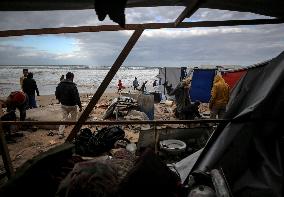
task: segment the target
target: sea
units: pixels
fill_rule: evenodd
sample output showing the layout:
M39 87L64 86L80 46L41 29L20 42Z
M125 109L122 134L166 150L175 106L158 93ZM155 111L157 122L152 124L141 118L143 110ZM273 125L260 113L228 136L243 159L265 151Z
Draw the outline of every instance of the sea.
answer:
M22 76L22 72L23 68L28 68L30 73L32 72L37 83L38 88L41 95L54 95L56 87L60 81L60 77L68 72L73 72L75 76L74 81L77 85L79 93L88 93L93 94L97 89L109 71L111 67L107 66L96 67L75 65L53 65L45 66L47 65L27 66L6 66L2 65L0 68L0 97L8 96L10 92L20 90L20 77ZM148 81L147 85L150 90L152 85L152 84L158 74L159 70L158 68L150 67L121 67L107 88L106 92L112 92L116 91L117 82L120 78L125 87L131 89L132 83L136 76L140 85L144 81Z

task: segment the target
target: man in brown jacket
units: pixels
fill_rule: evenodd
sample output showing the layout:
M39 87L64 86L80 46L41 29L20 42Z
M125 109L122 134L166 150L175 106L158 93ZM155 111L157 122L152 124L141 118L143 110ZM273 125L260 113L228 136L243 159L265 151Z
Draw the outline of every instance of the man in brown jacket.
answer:
M210 114L210 118L211 118L215 119L218 115L218 118L222 118L224 115L226 110L226 106L229 100L229 87L224 80L221 75L216 75L214 81L213 86L211 92L211 98L209 104Z

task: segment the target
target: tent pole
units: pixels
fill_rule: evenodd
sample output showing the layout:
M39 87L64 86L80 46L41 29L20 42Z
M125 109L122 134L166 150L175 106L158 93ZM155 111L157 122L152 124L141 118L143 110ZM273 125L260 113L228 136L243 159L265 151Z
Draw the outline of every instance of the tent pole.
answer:
M73 128L66 140L66 142L71 142L76 135L77 133L80 129L82 125L87 119L89 115L95 106L113 78L119 69L138 40L142 34L144 30L144 29L141 28L134 31L134 32L121 52L114 63L104 79L98 88L96 92L83 112L76 124Z

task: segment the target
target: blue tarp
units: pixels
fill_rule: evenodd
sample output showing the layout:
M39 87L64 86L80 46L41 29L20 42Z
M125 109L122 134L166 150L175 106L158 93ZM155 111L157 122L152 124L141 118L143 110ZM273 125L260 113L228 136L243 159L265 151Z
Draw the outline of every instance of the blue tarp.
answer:
M202 101L200 102L208 103L210 99L211 95L211 90L215 74L216 69L194 69L193 73L191 86L190 93L190 97L192 102L194 102L197 100Z

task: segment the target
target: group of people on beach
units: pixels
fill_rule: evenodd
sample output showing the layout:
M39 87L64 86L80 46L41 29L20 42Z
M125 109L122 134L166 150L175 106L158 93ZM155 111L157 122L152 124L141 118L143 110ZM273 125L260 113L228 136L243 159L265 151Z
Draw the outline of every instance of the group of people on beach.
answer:
M33 78L33 73L28 71L28 69L23 69L23 74L20 79L20 83L22 91L14 91L10 93L6 100L0 100L0 105L1 109L0 112L2 112L2 107L7 107L6 114L1 114L1 120L11 121L16 120L15 110L18 109L20 113L20 120L23 121L26 119L26 110L34 108L37 108L35 93L39 97L39 92L36 81ZM55 95L61 105L63 120L67 120L70 115L72 120L76 120L78 112L77 107L78 106L81 112L82 107L78 90L76 85L73 81L75 76L72 72L68 72L65 76L61 75L60 81L56 88ZM191 83L191 78L188 77L183 80L174 88L166 83L164 84L168 92L168 95L174 95L175 97L176 107L175 114L178 119L188 119L201 118L198 108L200 104L199 100L192 104L188 94ZM214 81L211 93L211 98L209 104L210 114L210 118L222 118L225 112L227 104L229 100L229 87L224 80L221 75L216 75ZM143 82L140 88L138 80L135 76L133 83L133 89L138 90L142 92L146 92L146 85L148 81ZM64 128L63 124L58 130L59 138L64 138ZM125 88L120 79L118 82L118 92ZM153 87L158 85L156 79L153 83ZM10 133L8 130L8 137Z
M202 117L199 112L199 107L201 103L200 101L196 101L192 104L189 94L189 90L191 86L191 79L192 78L188 77L184 79L174 88L167 81L163 84L167 91L168 95L176 97L175 98L176 105L175 114L176 117L183 120L186 119L188 120ZM221 75L217 74L214 79L213 84L211 91L211 97L209 102L210 118L214 119L217 118L223 118L229 98L230 90L228 85L222 77Z
M132 83L133 89L133 90L137 90L143 92L143 93L147 91L146 89L146 85L148 82L147 80L143 82L140 88L138 87L140 86L138 81L137 77L135 77ZM118 93L122 91L122 89L125 89L125 87L122 83L122 80L118 80L117 89L117 91ZM158 86L157 80L154 80L153 85L153 87Z
M37 108L35 93L39 96L39 91L36 82L33 78L33 73L28 71L28 69L23 69L23 74L20 78L21 91L14 91L10 93L6 99L0 101L0 115L2 121L16 121L16 109L18 109L20 113L20 121L25 121L26 117L26 110L34 108ZM70 114L71 116L71 120L77 120L77 106L79 106L79 111L81 111L82 107L78 90L76 85L73 81L74 77L74 73L68 72L65 79L63 74L60 79L60 82L56 88L55 95L58 100L61 104L61 108L63 116L63 120L67 119ZM3 127L5 131L6 140L12 143L16 141L11 137L11 127L5 124ZM59 137L61 140L64 136L64 127L63 125L59 127ZM6 113L3 113L2 108L7 108ZM25 130L28 128L23 126L20 130Z

